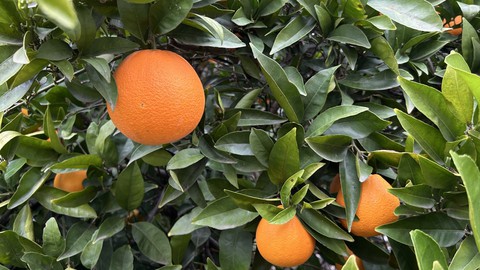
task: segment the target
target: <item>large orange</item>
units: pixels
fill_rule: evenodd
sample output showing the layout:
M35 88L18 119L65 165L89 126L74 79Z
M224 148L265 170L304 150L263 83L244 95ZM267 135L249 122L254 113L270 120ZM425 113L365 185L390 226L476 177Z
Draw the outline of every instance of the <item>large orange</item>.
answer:
M272 264L281 267L293 267L304 263L312 256L315 246L315 239L310 235L296 216L285 224L271 224L265 219L261 219L257 227L256 234L256 238L257 248L263 258Z
M205 99L202 83L193 67L181 56L173 52L162 50L141 50L133 53L123 60L114 73L118 91L118 98L115 106L112 111L111 106L107 103L108 112L115 126L127 137L139 143L149 145L156 145L174 142L184 137L193 131L201 119L204 111Z
M388 189L392 187L384 178L377 174L371 174L361 185L360 197L356 214L359 220L352 223L351 232L358 236L368 237L378 235L380 234L375 231L375 227L396 221L398 217L394 215L395 208L399 206L400 202L398 198L387 191ZM344 197L342 191L341 189L337 196L337 203L345 207ZM347 227L346 220L342 219L340 220L342 224L346 229Z
M75 171L67 173L59 174L55 175L53 186L59 189L69 192L75 192L80 191L84 189L83 185L83 181L87 178L87 171L85 170L78 170L80 171Z

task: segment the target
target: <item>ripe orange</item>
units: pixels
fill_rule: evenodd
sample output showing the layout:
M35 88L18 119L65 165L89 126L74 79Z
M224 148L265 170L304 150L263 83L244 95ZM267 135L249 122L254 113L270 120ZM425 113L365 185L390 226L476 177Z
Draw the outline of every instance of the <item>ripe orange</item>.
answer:
M463 20L463 16L459 15L452 19L447 23L446 19L443 19L443 26L447 28L454 28L446 31L449 33L456 36L460 35L462 33L462 29L461 24Z
M256 234L256 241L258 250L263 258L272 264L281 267L291 267L303 264L310 258L313 253L315 246L315 239L310 235L296 216L285 224L270 224L267 220L262 218L257 227Z
M352 233L358 236L368 237L378 235L380 234L375 231L375 227L396 221L398 217L394 215L395 208L399 206L400 202L398 198L387 191L388 189L392 187L384 178L377 174L371 174L361 185L361 191L357 210L356 214L359 220L353 222L351 230ZM337 201L340 205L345 206L344 196L341 190L337 195ZM342 224L346 229L347 227L346 220L342 219L340 220Z
M340 178L339 174L337 173L331 182L329 187L329 191L331 194L338 193L340 190L341 189Z
M87 177L87 171L85 170L78 170L80 171L75 171L67 173L59 174L55 175L53 186L56 188L69 192L74 192L83 190L84 188L82 183Z
M118 91L117 105L113 109L107 102L107 110L115 126L127 137L139 143L149 145L156 145L174 142L186 136L195 129L202 117L204 111L205 99L202 82L193 68L184 58L173 52L162 50L141 50L133 53L123 60L114 73Z

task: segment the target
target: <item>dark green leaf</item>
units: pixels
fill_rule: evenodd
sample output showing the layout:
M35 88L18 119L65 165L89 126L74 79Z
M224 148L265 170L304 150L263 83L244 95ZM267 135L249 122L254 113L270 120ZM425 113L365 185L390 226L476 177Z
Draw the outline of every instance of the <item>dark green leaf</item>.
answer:
M306 136L309 137L320 135L324 133L331 126L337 121L341 119L345 118L359 114L368 110L369 108L352 105L343 105L341 106L336 106L328 109L323 112L317 116L309 127L306 133Z
M238 155L253 155L253 153L249 143L249 136L250 132L246 131L236 131L227 134L218 139L214 147L219 150Z
M182 44L196 46L201 46L221 48L236 48L245 47L245 43L244 43L234 34L226 28L222 26L224 37L223 41L211 35L210 33L204 32L193 27L186 26L180 25L173 31L168 34L177 40L176 41Z
M465 233L464 228L456 219L451 218L445 214L440 212L434 212L428 214L410 217L396 221L396 222L381 226L376 228L377 231L397 241L406 245L413 245L409 235L410 231L417 229L429 234L441 247L446 247L454 245L460 240L461 240Z
M131 3L131 1L121 0L117 1L118 10L124 26L130 33L141 40L144 40L148 28L149 22L149 5L141 3Z
M198 216L198 215L202 209L200 207L196 207L189 213L184 215L177 220L168 233L169 237L173 236L182 235L187 235L198 229L202 227L202 226L192 224L192 221L194 217Z
M81 205L89 203L90 201L94 199L97 194L99 189L96 187L92 186L88 186L83 189L83 190L75 192L70 192L68 193L64 196L52 200L52 203L62 207L77 207Z
M117 101L118 94L116 84L112 78L110 82L107 82L103 76L96 69L90 65L86 66L87 73L91 81L95 88L110 105L113 110Z
M132 233L133 237L139 248L142 254L143 254L153 261L159 263L169 265L167 264L171 264L172 251L167 237L164 232L157 227L150 223L146 222L137 222L132 225Z
M95 238L93 238L93 243L95 244L96 242L104 240L111 237L121 231L122 231L125 226L125 219L119 216L111 216L103 221L98 230L98 232Z
M237 125L240 127L247 126L275 125L280 124L286 121L286 119L275 114L269 113L271 112L262 111L255 109L235 109L227 111L226 116L227 117L231 115L236 113L241 112L240 118Z
M330 33L327 39L338 42L350 44L363 47L368 49L372 47L367 37L362 30L355 26L350 24L342 24Z
M335 66L330 68L321 70L309 79L305 84L305 88L307 96L303 98L305 106L304 120L309 120L316 116L320 112L323 107L325 103L329 88L335 72L339 66Z
M295 173L300 169L300 165L299 152L296 139L296 127L289 132L278 140L273 146L269 156L268 163L268 173L270 180L273 184L279 185L283 184L289 177Z
M168 163L167 167L167 171L168 170L182 169L188 167L204 158L205 157L201 154L199 149L189 148L188 149L184 149L178 152L172 157Z
M61 255L65 248L66 244L64 239L61 234L56 220L52 216L45 224L43 231L43 238L42 236L43 243L43 252L48 255L56 258Z
M83 170L88 169L89 166L102 167L102 160L99 156L95 155L80 155L65 160L61 162L57 163L53 165L49 168L52 172L57 173L66 173L74 171Z
M262 130L253 128L250 133L249 139L251 148L255 156L262 165L268 166L269 158L271 152L274 145L274 142L266 132Z
M165 1L158 1L150 7L150 26L156 34L165 34L176 28L185 18L189 12L193 5L193 0L169 0Z
M252 234L242 229L234 229L230 230L226 230L221 232L219 240L219 250L220 248L219 256L220 264L223 269L242 270L246 270L250 269L250 265L252 254L252 244L253 240Z
M386 128L391 122L381 119L376 115L369 111L365 111L358 114L344 118L340 119L332 124L329 129L325 131L325 134L329 134L344 135L348 136L354 139L359 139L364 138L370 135L371 133L380 131Z
M7 208L12 209L22 204L29 200L34 194L45 182L49 177L51 173L42 174L39 168L30 168L27 172L23 174L17 189L11 198Z
M12 89L5 92L0 92L0 100L2 101L0 105L0 110L3 111L7 110L9 108L13 105L25 95L29 90L32 84L32 81L28 81ZM2 76L15 69L15 64L9 64L9 66L8 70L2 70L2 66L3 64L4 63L0 64L0 86L1 84ZM10 78L4 78L7 80Z
M54 61L58 61L67 59L71 58L73 54L72 51L71 47L66 43L60 40L56 39L52 39L42 43L42 44L38 50L37 53L36 57L48 60Z
M459 179L458 175L453 174L451 171L428 159L422 156L418 156L418 162L420 166L424 179L425 183L435 188L444 189L450 189L458 183L460 179Z
M135 162L122 171L118 177L115 187L115 197L119 205L123 208L129 211L133 210L141 205L144 195L144 180L141 172L136 162Z
M133 254L129 245L125 245L115 250L115 251L112 256L112 258L110 264L110 270L131 270L135 269L133 264L134 260Z
M480 256L478 252L477 245L476 247L474 236L472 235L464 239L458 248L454 256L448 269L451 270L473 270L477 267L480 262Z
M81 205L77 207L68 207L70 208L60 206L53 203L52 201L58 198L65 196L67 192L48 186L43 186L35 193L33 197L44 207L49 210L56 213L79 218L96 218L97 214L93 208L86 204Z
M293 44L299 40L312 31L315 26L315 20L311 17L298 16L293 19L280 31L276 37L271 49L270 54L273 54Z
M333 162L339 162L343 160L352 142L352 138L348 136L342 135L326 135L324 136L310 137L306 139L307 143L312 150L321 157Z
M85 52L85 56L97 56L105 54L117 54L129 52L135 50L140 46L138 44L131 41L127 39L118 37L101 37L93 40L91 45Z
M103 245L103 241L94 242L96 241L92 240L98 235L98 231L96 231L93 235L91 240L87 243L81 254L80 258L82 265L89 269L92 269L97 264Z
M45 269L58 270L62 270L63 268L61 264L55 260L55 258L50 256L34 252L26 252L21 258L21 260L27 264L30 270L31 269Z
M299 218L307 224L307 225L320 234L330 238L343 240L348 241L353 241L353 238L346 232L337 225L332 221L321 213L313 209L305 209L299 213Z
M43 123L45 135L47 135L50 139L51 144L53 149L59 153L62 154L68 153L66 149L62 144L57 134L57 131L54 124L51 113L50 108L50 106L48 106L45 112L44 119L44 123Z
M399 188L392 188L387 191L391 193L397 197L402 201L407 204L417 207L424 208L428 209L433 207L435 203L433 196L431 187L424 184L419 185L415 185Z
M234 201L237 206L243 209L251 211L256 211L254 205L255 204L278 204L279 200L275 198L265 198L252 195L249 194L249 191L255 192L256 190L244 190L237 192L229 190L224 190L225 193Z
M57 260L62 260L76 255L80 253L91 239L95 231L95 228L90 227L85 223L80 222L74 224L69 230L66 237L66 245L65 250L62 255L57 258Z

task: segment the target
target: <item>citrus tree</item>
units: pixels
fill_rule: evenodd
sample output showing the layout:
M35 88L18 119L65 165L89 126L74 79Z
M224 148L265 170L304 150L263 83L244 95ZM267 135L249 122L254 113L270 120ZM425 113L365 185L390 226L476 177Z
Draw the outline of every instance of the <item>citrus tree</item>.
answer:
M267 269L289 267L300 269L477 269L480 264L480 168L480 76L479 0L422 0L88 0L0 0L0 269L240 269Z

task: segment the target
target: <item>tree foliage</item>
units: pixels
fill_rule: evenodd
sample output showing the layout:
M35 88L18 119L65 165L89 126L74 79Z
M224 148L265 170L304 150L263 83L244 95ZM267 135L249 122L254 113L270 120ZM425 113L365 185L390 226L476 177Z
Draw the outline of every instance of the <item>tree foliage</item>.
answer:
M225 0L1 0L0 11L0 268L57 269L234 269L270 269L270 265L255 251L254 233L261 216L273 223L285 223L296 214L317 242L316 255L297 269L323 269L348 259L347 248L362 259L367 269L475 269L479 265L480 229L479 205L480 195L480 112L480 60L480 2L476 0L455 1L411 0ZM201 122L189 136L171 144L151 146L137 144L121 134L107 116L106 103L115 104L118 92L112 75L119 63L133 51L152 48L175 51L189 61L203 80L207 105ZM399 221L376 228L384 237L361 238L351 234L339 224L338 217L353 220L360 190L352 188L345 192L346 210L338 205L328 187L337 172L344 187L358 187L372 173L382 174L395 187L389 191L403 202L395 211ZM86 189L70 193L51 187L55 174L87 169ZM444 25L458 15L463 15L461 36L452 35ZM343 269L357 269L353 256Z

